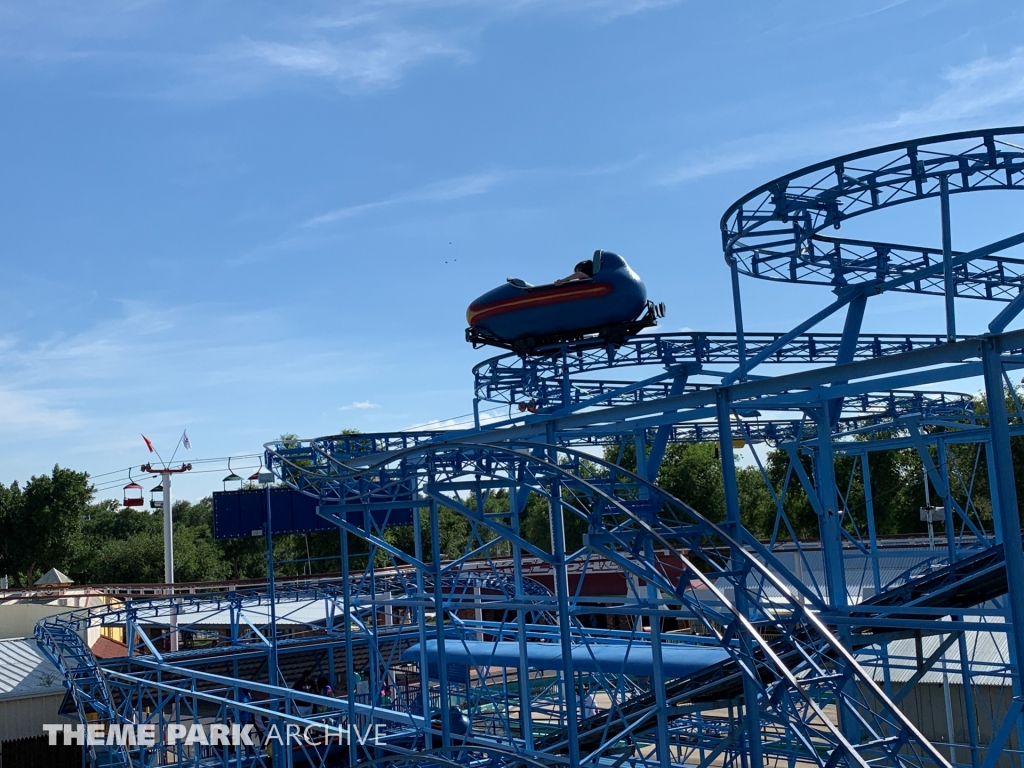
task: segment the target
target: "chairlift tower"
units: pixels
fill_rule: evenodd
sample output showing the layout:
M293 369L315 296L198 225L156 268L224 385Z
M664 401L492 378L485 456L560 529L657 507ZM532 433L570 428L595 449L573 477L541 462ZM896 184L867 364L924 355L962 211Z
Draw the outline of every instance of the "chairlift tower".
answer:
M171 476L192 470L192 465L184 463L177 467L167 466L154 468L150 462L140 468L143 472L160 475L161 479L160 485L153 489L154 494L158 489L162 492L162 499L151 499L151 508L163 508L164 546L164 561L165 583L167 587L169 596L173 595L174 575L173 532L173 510L171 490ZM178 635L174 628L176 624L176 617L172 614L171 619L172 629L170 635L170 650L175 653L178 649Z
M164 521L164 558L165 584L170 586L174 584L173 533L171 483L171 477L175 474L180 474L191 470L193 465L184 463L175 468L169 466L154 468L152 464L148 463L139 468L144 472L161 476L161 484L152 490L153 492L162 491L162 499L151 499L151 507L156 508L162 508Z

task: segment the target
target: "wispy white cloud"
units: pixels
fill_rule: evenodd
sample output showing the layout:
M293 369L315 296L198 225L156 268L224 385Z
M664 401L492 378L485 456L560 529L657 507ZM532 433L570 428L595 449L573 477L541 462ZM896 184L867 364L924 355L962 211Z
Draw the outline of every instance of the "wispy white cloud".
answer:
M354 13L342 11L334 14L314 17L310 22L311 27L322 29L351 29L369 25L381 21L382 15L378 9L374 11L359 11Z
M636 168L644 159L646 155L640 154L627 160L582 167L556 167L510 170L495 170L458 176L425 185L379 200L341 207L304 221L302 227L315 227L398 205L416 203L441 203L489 193L502 184L515 180L551 181L552 180L616 175Z
M342 411L359 410L367 410L380 408L380 405L367 400L362 401L354 401L350 404L341 407L338 409Z
M511 176L512 172L493 171L484 173L465 175L429 184L399 195L371 202L342 207L309 219L302 224L306 227L314 227L361 215L376 210L401 204L426 202L433 203L450 201L486 193Z
M253 382L269 382L266 360L277 360L285 367L322 369L325 376L340 376L339 381L356 379L366 368L357 355L344 371L328 366L333 353L295 342L279 331L280 319L272 313L250 312L233 313L221 306L185 305L171 309L149 307L140 302L126 302L122 314L72 334L58 334L44 340L24 341L8 336L3 342L4 355L0 367L4 382L0 421L39 422L56 426L66 421L80 427L83 421L71 418L78 410L105 414L112 409L125 413L138 409L154 412L148 402L161 404L156 408L166 408L169 403L185 404L190 397L221 397L225 389L254 390ZM16 419L11 413L27 414Z
M830 124L826 121L792 131L745 136L741 139L699 149L676 166L655 176L653 180L656 184L677 185L724 173L750 169L790 158L820 159L856 149L922 135L941 133L969 128L1021 123L1024 119L1024 48L1017 48L1004 57L982 57L944 71L939 79L941 87L918 105L902 110L891 116L876 116L859 123Z
M612 20L622 17L630 16L679 4L685 0L607 0L603 2L596 2L592 5L604 11L605 19Z
M211 11L202 26L180 23L175 5L153 0L103 0L85 6L59 0L45 5L19 1L0 5L0 59L19 59L39 64L58 65L90 59L105 63L131 61L138 72L149 72L150 89L144 94L179 99L235 99L314 82L326 83L344 93L358 93L396 86L410 70L432 61L472 62L483 30L529 14L574 14L602 23L677 4L683 0L508 0L484 4L473 0L355 0L338 11L295 12L283 5L268 19L251 18L230 5L223 6L222 17Z
M206 73L224 77L229 83L248 79L254 84L262 84L277 76L313 77L328 80L343 88L372 88L393 85L411 68L433 58L453 58L464 62L470 58L466 50L440 33L407 29L391 29L337 39L321 37L293 42L245 39L230 45L203 59L201 69Z
M79 429L86 421L76 409L64 406L60 402L61 396L43 391L21 391L9 389L0 389L0 431L17 434L29 432L43 432L54 435Z
M529 12L539 12L588 16L598 22L607 23L621 18L658 10L681 4L687 0L509 0L495 5L491 8L507 15L519 15Z
M750 169L766 161L766 157L762 152L749 149L727 149L704 153L704 158L687 161L657 177L657 182L664 185L673 185L732 171Z
M903 128L956 122L967 119L1003 120L1008 118L1018 120L1024 117L1024 48L1016 48L1008 56L1001 58L986 56L947 70L943 76L946 86L941 92L921 106L900 112L895 119L881 123L882 127Z

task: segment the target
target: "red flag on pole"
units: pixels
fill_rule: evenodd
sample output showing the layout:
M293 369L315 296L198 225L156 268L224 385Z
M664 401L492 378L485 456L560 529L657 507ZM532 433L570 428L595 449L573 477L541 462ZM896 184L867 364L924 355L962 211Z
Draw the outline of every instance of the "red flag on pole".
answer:
M142 435L144 441L150 453L153 453L154 451L153 445L149 438L144 435Z

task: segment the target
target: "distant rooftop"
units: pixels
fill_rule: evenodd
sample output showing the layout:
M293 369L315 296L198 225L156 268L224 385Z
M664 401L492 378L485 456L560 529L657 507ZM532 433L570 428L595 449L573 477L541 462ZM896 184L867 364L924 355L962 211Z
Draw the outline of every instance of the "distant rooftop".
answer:
M15 638L11 639L0 639L0 701L64 693L63 676L46 656L35 640L31 638Z
M33 584L36 586L49 585L69 585L75 582L56 568L52 568Z

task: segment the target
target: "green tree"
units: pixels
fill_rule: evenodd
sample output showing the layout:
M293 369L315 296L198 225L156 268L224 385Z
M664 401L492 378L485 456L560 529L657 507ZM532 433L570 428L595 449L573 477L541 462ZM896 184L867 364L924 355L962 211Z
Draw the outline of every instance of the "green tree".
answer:
M0 492L0 549L3 554L2 569L20 586L29 586L46 570L52 567L67 571L72 560L82 524L94 491L89 483L87 474L56 466L50 475L33 476L21 491L16 484Z

